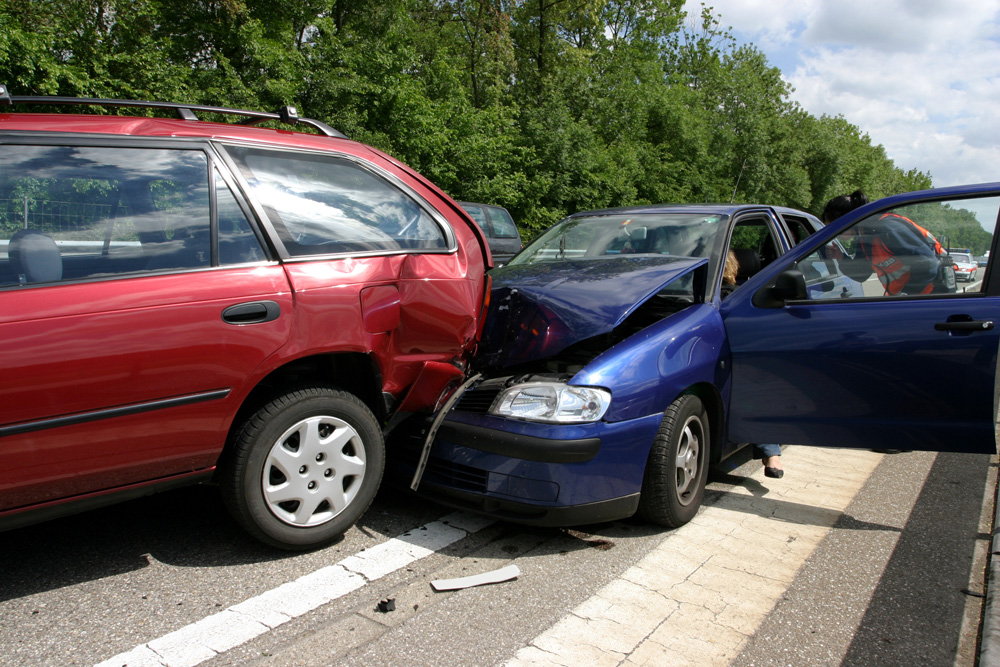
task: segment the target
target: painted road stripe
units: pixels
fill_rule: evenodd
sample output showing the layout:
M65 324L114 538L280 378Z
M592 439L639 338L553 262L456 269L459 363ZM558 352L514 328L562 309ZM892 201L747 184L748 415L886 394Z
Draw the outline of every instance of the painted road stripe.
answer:
M780 480L766 480L766 497L758 499L745 486L732 487L718 502L704 508L691 523L669 534L655 550L518 652L506 667L543 667L671 665L727 666L765 619L797 573L840 516L882 459L882 454L857 450L829 450L786 447L782 459L788 473Z
M494 523L490 518L457 512L351 556L333 565L325 567L194 623L99 663L96 667L193 667L306 613L433 553Z

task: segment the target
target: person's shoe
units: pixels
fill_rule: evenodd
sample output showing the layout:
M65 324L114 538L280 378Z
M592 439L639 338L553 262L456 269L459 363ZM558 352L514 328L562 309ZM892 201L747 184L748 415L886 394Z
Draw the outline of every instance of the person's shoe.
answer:
M768 467L764 466L764 473L766 477L775 478L782 478L785 470L773 467Z

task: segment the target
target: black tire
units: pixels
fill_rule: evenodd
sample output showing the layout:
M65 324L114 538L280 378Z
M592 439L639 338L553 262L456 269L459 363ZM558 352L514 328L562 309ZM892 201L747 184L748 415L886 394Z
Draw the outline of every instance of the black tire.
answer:
M701 505L707 480L710 444L710 437L707 414L700 399L692 395L682 395L668 407L652 446L645 470L638 511L639 518L670 528L677 528L689 522L697 513Z
M385 456L383 435L371 410L353 395L326 387L306 387L276 397L254 413L236 432L229 452L220 466L219 477L223 500L231 514L251 535L272 546L290 550L310 549L329 543L353 525L369 507L381 482Z

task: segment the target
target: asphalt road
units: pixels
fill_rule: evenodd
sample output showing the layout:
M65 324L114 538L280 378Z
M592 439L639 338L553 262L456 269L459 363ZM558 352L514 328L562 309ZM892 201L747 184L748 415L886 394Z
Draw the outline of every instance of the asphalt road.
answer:
M234 527L211 488L186 489L2 534L0 566L0 665L246 665L306 667L310 665L672 664L759 665L974 665L996 485L996 457L922 453L884 454L786 447L784 479L768 481L754 461L714 473L705 507L693 523L672 532L628 521L569 530L529 528L454 514L431 503L386 489L356 527L334 546L307 554L289 554L260 547ZM434 592L430 581L492 571L512 563L520 569L516 580L452 592ZM396 610L378 611L379 602L391 598Z

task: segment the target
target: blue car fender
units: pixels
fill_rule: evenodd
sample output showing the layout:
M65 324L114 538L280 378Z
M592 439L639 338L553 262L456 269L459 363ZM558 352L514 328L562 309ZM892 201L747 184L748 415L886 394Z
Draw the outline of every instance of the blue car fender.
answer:
M612 403L603 420L610 422L629 420L663 412L677 396L696 386L714 387L717 392L728 387L728 364L719 364L728 352L722 320L715 305L706 303L693 305L648 327L619 343L597 357L573 378L572 384L607 387L612 393Z

